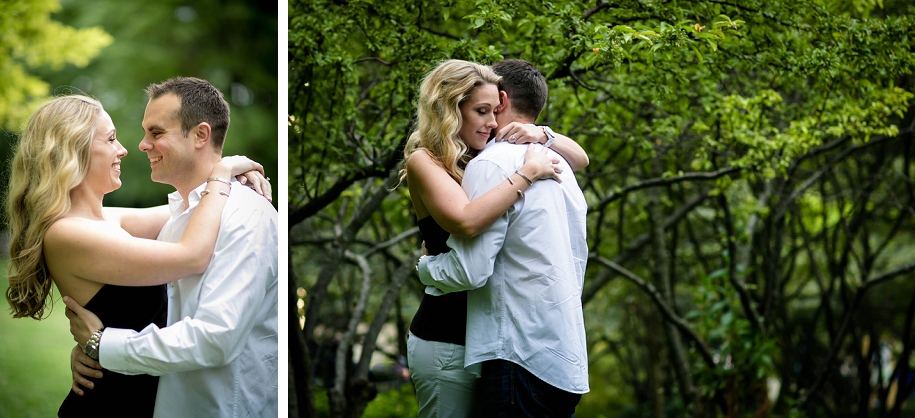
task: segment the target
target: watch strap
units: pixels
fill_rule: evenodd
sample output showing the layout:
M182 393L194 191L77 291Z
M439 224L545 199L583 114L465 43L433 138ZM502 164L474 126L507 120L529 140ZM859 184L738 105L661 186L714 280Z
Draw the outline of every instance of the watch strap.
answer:
M555 134L549 126L543 125L545 126L541 126L542 129L547 138L547 140L543 145L548 148L552 145L555 140L556 136Z
M88 340L84 348L84 352L91 358L94 360L99 360L99 353L100 341L104 330L104 326L93 333Z

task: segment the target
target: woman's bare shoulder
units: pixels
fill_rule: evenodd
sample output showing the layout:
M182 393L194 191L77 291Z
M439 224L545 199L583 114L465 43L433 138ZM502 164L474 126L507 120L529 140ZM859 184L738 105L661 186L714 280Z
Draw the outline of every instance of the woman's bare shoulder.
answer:
M97 236L101 235L114 236L122 236L126 233L117 222L110 220L96 220L75 216L67 216L59 219L51 224L45 234L44 241L51 244L72 242L74 240L78 240L88 236Z
M429 151L423 148L419 148L411 153L407 160L407 168L417 167L429 164L436 164L437 166L437 161L433 158Z
M406 165L408 175L427 175L431 173L443 173L447 175L444 165L437 159L426 149L418 149L409 156Z

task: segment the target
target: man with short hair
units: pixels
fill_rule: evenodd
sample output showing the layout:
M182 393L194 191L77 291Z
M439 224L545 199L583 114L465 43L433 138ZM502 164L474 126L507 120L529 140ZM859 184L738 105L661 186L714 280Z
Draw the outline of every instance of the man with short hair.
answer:
M218 237L212 260L204 274L181 279L168 285L168 326L161 329L152 324L141 331L104 328L98 343L98 360L106 369L127 374L160 375L155 410L155 417L245 417L278 416L278 359L277 320L278 244L277 211L265 198L232 180L230 195L222 214ZM145 135L138 148L149 156L152 181L173 185L177 191L168 196L171 216L156 239L171 242L179 241L205 189L209 173L221 157L223 143L229 123L229 108L220 91L204 80L188 77L177 77L147 87L148 103L143 122ZM71 330L80 345L85 345L90 335L103 326L93 314L69 299Z
M519 200L484 233L474 238L449 237L448 244L452 251L435 256L423 256L417 266L421 281L445 292L468 290L465 368L483 363L477 398L484 416L508 417L521 416L571 417L582 395L589 391L587 353L581 297L587 256L585 216L587 205L571 169L563 159L557 157L562 168L561 182L536 181ZM504 91L500 93L502 101L497 116L501 136L519 135L515 129L532 124L539 115L547 97L545 80L533 65L519 60L507 60L492 67L503 78ZM472 200L505 181L522 164L526 147L492 141L466 166L462 186Z

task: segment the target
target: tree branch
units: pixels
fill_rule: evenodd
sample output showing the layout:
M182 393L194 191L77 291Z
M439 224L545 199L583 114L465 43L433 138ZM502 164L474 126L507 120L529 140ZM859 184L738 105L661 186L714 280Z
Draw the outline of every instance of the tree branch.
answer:
M377 343L377 338L383 326L387 321L391 307L399 296L402 288L408 277L414 276L414 261L422 254L418 248L411 256L404 258L404 261L393 274L393 279L387 287L381 303L374 313L374 317L369 329L363 338L364 342L361 357L357 367L357 376L367 376L370 360Z
M669 229L706 199L708 195L709 190L704 190L697 194L693 199L681 206L679 210L665 219L663 225L664 230ZM648 233L644 233L635 238L630 241L628 246L619 253L614 259L614 261L621 264L642 250L651 240L651 235ZM591 283L583 292L582 301L586 303L612 278L612 274L606 272L601 274L591 282Z
M700 355L709 368L713 369L717 367L710 349L697 333L693 330L687 322L677 315L665 301L663 296L659 290L653 285L647 282L625 268L610 260L600 256L591 256L590 259L596 261L629 280L648 295L659 309L662 315L668 322L672 324L691 341L694 343Z
M339 198L341 194L355 182L372 177L379 177L388 173L387 185L390 189L396 182L390 180L393 175L395 180L400 177L397 172L392 172L402 158L404 139L398 148L388 151L379 164L361 168L340 179L324 193L310 200L302 206L289 205L288 225L289 229L319 212Z
M333 386L329 391L329 398L332 414L339 414L345 410L346 390L346 383L349 378L347 370L351 360L348 354L356 334L357 328L363 317L371 288L371 271L366 257L345 251L345 257L358 265L362 275L362 282L359 298L351 314L347 328L336 349L335 377Z
M584 20L588 20L591 16L600 11L604 9L610 8L611 4L605 0L599 0L592 8L583 13L581 19Z
M678 176L666 178L658 178L648 179L632 185L627 186L618 191L610 191L607 196L589 207L588 211L595 211L631 192L647 188L661 186L667 186L683 182L697 180L714 180L723 176L741 171L738 167L727 167L711 172L697 172L685 173Z
M718 201L724 214L724 225L727 233L725 237L728 254L727 260L728 266L728 275L730 281L739 295L739 299L745 314L755 330L765 336L765 330L763 328L757 312L750 297L749 291L746 285L738 275L736 265L736 253L737 255L736 242L737 239L729 206L727 199L724 195L718 194Z
M759 14L760 10L753 9L742 5L725 1L717 0L705 0L710 3L719 4L736 8L752 14Z
M806 180L787 197L779 202L779 206L774 213L773 219L780 219L787 213L787 207L803 193L806 189L815 184L817 180L843 160L854 152L882 142L891 137L880 137L882 138L872 140L864 144L854 146L847 148L835 156L826 164L818 170Z
M362 57L364 58L359 58L353 61L353 63L359 63L369 61L375 61L387 66L390 66L394 64L392 63L384 60L379 57Z
M834 372L834 369L830 367L838 353L847 332L850 322L866 292L873 287L877 285L909 273L915 271L915 261L885 273L876 276L865 281L857 290L852 303L848 310L844 314L840 328L832 345L824 363L824 370L812 386L799 397L797 405L802 408L810 399L814 395L819 391Z

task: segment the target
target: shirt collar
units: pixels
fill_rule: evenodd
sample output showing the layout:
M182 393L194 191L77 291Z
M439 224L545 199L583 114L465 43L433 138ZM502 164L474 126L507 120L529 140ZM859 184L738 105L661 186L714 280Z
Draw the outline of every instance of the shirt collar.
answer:
M168 203L170 212L173 219L178 217L184 213L191 211L198 205L202 197L201 193L206 189L207 182L205 182L190 192L188 196L188 206L186 206L183 198L177 190L169 194L168 195Z

